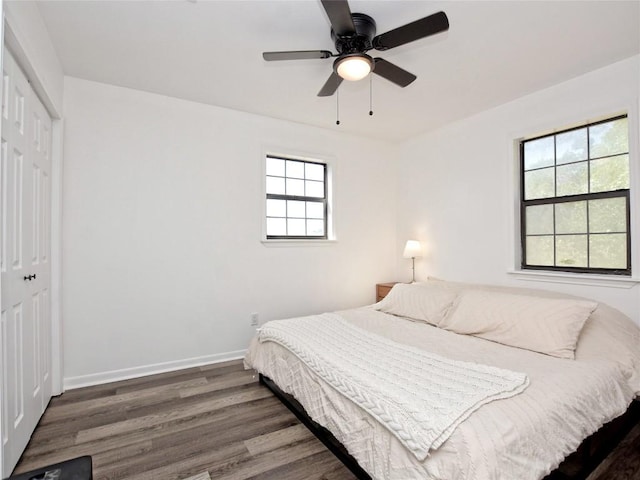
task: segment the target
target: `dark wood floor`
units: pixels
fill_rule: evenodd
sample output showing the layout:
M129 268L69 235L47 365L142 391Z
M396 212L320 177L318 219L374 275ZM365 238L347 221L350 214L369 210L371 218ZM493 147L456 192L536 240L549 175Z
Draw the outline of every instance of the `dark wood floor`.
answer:
M136 480L148 479L161 480L271 479L284 480L350 480L355 478L264 386L259 385L253 372L243 371L241 361L230 362L69 391L51 401L14 473L20 473L82 455L92 455L95 479ZM640 480L640 424L627 435L622 444L589 476L588 480Z
M589 476L586 480L640 480L640 424L638 424L629 433L620 444Z

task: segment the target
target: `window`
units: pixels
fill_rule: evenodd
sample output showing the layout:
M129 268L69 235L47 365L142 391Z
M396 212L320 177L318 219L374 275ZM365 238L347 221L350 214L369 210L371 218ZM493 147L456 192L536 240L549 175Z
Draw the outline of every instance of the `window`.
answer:
M272 156L266 156L266 239L327 239L327 206L327 165L320 162L310 161Z
M629 190L630 186L629 169L628 124L626 115L543 136L520 141L521 175L521 211L522 269L556 270L581 273L603 273L625 275L631 275Z

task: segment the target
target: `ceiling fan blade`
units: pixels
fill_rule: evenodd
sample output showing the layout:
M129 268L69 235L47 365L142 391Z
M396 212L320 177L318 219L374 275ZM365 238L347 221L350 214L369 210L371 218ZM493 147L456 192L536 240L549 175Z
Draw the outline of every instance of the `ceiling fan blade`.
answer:
M330 51L322 50L312 50L310 51L289 51L267 52L263 52L263 59L266 61L294 60L307 59L322 59L331 57L332 53Z
M372 42L374 49L382 51L402 45L429 36L448 30L449 26L448 18L444 12L439 12L382 34L375 37Z
M331 96L334 94L344 79L338 75L333 71L331 75L328 79L318 94L319 97Z
M396 65L381 58L374 58L375 66L373 70L373 73L377 74L386 79L402 87L405 87L414 81L417 77L409 72L397 66Z
M352 16L347 0L320 0L328 16L334 32L340 36L349 35L353 35L356 31Z

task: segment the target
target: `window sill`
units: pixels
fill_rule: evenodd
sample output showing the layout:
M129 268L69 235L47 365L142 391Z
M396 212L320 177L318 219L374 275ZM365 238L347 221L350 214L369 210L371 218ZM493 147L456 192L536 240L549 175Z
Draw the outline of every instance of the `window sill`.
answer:
M589 274L582 274L555 272L550 272L527 270L510 270L507 273L518 280L568 284L630 289L640 283L640 278L636 277Z
M300 240L302 239L262 239L261 242L265 247L307 247L328 246L337 243L337 239Z

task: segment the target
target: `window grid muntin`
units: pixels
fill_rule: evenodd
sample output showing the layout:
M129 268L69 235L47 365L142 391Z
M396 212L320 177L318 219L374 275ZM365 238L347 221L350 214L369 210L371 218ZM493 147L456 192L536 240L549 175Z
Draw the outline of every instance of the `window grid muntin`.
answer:
M322 220L323 224L323 235L289 235L288 233L284 235L270 235L265 232L267 239L316 240L328 239L328 181L327 164L320 162L271 155L267 155L265 160L272 159L281 160L285 162L285 167L284 176L272 175L266 175L265 180L270 177L277 178L283 178L285 182L285 194L266 193L266 199L284 200L285 201L285 217L270 217L265 215L266 219L273 218L284 219L287 232L289 227L288 220L292 219L296 220L303 219L305 224L305 233L307 233L309 220L315 221ZM323 184L323 197L314 197L303 195L287 195L287 184L286 179L303 180L305 194L307 187L306 182L315 182ZM294 201L301 201L305 202L305 217L288 217L288 204L286 202L291 200ZM298 162L304 164L303 172L303 177L287 177L287 171L288 162ZM322 167L323 171L323 180L307 179L307 165L317 165ZM322 204L322 209L323 215L322 219L307 216L307 202Z
M521 203L521 247L522 251L521 268L525 269L569 272L578 273L596 273L620 275L631 275L630 199L629 188L591 193L591 161L625 155L629 156L628 142L626 151L591 158L591 128L595 126L616 121L629 116L621 115L596 122L558 131L551 134L543 135L527 139L520 142L520 158L521 170L520 181ZM587 265L591 258L591 236L607 235L608 234L626 234L626 269L617 268L581 267L558 266L557 251L557 238L566 235L587 235ZM578 163L587 162L587 193L557 197L557 135L581 129L587 129L587 159L560 164L561 166ZM589 200L595 200L603 198L615 198L618 197L625 198L626 232L590 232L589 211ZM587 217L586 233L577 233L560 234L556 233L556 204L571 202L586 201ZM554 184L554 192L556 196L525 200L525 172L553 168ZM553 204L553 234L538 234L528 235L526 231L526 208L532 205ZM554 164L525 170L525 143L553 136ZM526 241L528 237L542 237L550 235L553 239L553 266L547 265L528 265Z
M631 274L631 258L630 213L629 190L617 190L615 191L577 195L558 198L548 198L538 199L529 204L522 203L521 214L523 226L521 230L522 256L522 269L565 271L580 273L600 273L624 275ZM557 266L557 238L570 235L587 235L587 262L590 258L590 236L600 236L609 234L626 234L626 269L610 268ZM589 211L589 200L597 200L607 198L625 198L625 211L626 231L590 232ZM587 207L586 232L559 234L555 232L556 226L556 212L555 205L579 201L587 201ZM526 234L526 206L549 204L553 205L553 234ZM526 265L526 238L531 237L544 237L553 236L553 266L547 265Z

